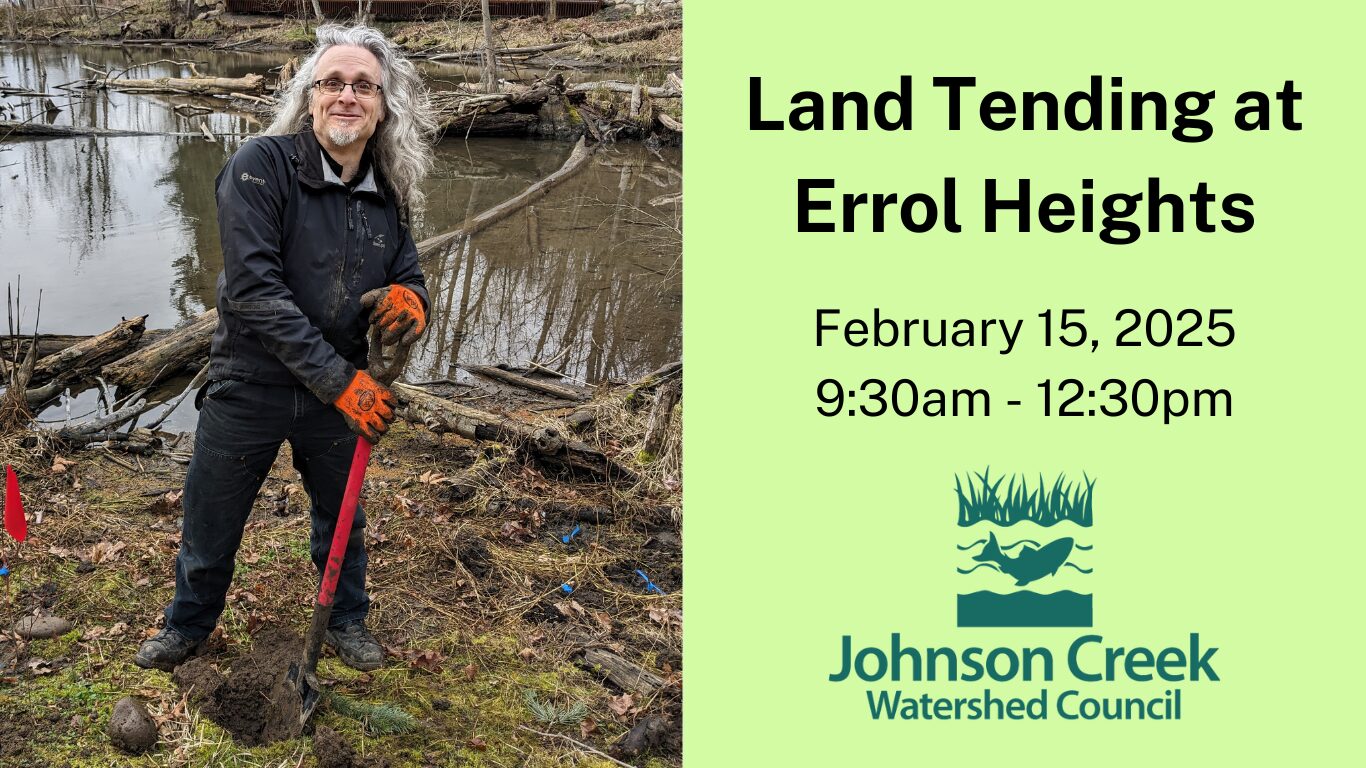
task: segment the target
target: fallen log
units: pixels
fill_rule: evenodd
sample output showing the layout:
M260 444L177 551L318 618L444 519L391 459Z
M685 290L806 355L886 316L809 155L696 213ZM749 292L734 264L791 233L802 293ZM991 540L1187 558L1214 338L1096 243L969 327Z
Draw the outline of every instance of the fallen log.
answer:
M610 44L652 38L664 31L683 26L681 17L643 25L605 35L594 37L584 34L571 40L535 46L493 49L492 53L496 57L505 57L526 56L559 50L585 41ZM429 61L449 61L454 60L479 61L486 52L481 48L432 55L425 58Z
M557 185L587 165L587 161L600 148L598 144L588 145L584 137L580 139L560 169L532 185L521 193L467 220L460 229L429 238L416 245L420 257L426 257L459 238L471 236L541 198Z
M94 374L102 365L123 355L141 338L145 329L146 315L122 321L111 329L99 335L90 337L66 347L60 351L39 359L35 365L29 385L52 383L60 386Z
M119 137L161 135L153 132L120 130L85 126L68 126L48 125L40 123L16 121L0 121L0 140L10 136L66 137L79 136L115 136Z
M590 399L589 395L568 387L519 375L496 367L481 365L467 365L461 367L470 372L500 381L515 386L550 395L557 398L577 402L584 402Z
M431 95L431 107L436 114L439 127L449 136L525 135L540 121L537 112L552 97L558 98L563 89L563 79L558 75L552 79L538 81L530 86L513 86L505 92L493 93L477 93L460 90L438 92Z
M203 312L188 324L167 334L153 343L102 368L102 375L112 383L131 389L149 387L165 378L176 375L186 366L201 361L208 353L212 335L217 325L218 318L216 308Z
M601 674L620 689L629 692L636 691L648 697L664 686L663 678L639 665L603 648L592 646L583 647L583 653L578 662L584 668Z
M618 81L594 81L574 84L567 87L566 92L570 94L585 94L598 90L627 94L635 94L638 88L651 98L682 98L682 92L669 87L655 86L638 86L637 84Z
M681 383L676 379L664 384L658 389L655 402L648 419L642 458L648 462L659 456L671 422L673 409L682 396Z
M657 112L655 116L658 122L666 128L680 134L683 133L683 123L662 112Z
M648 373L627 385L629 393L626 399L628 405L635 401L639 403L640 395L650 393L666 382L681 377L682 373L682 361L674 361Z
M37 339L38 350L37 354L40 359L61 351L77 343L92 338L86 335L38 334ZM27 351L29 346L34 340L34 335L0 335L0 355L12 360L14 356L11 351L17 349L17 356L21 358Z
M445 137L523 137L531 133L540 121L537 115L520 112L500 111L489 113L475 112L451 118L443 127Z
M192 77L188 78L166 77L151 79L136 79L92 80L91 83L99 87L106 87L117 91L134 90L143 93L186 93L203 95L237 93L261 93L264 89L265 78L258 74L249 74L238 78L208 77Z
M405 418L438 430L450 431L468 439L506 443L534 458L572 469L587 471L605 478L635 481L635 475L599 451L579 441L567 439L556 429L536 426L513 418L480 410L438 397L411 385L395 383L392 388L401 405L398 413Z

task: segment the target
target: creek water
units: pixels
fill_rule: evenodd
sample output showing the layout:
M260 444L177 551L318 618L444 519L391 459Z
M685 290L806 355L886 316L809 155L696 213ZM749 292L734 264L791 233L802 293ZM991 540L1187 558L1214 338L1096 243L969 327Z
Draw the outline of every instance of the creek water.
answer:
M0 93L0 118L157 133L149 136L0 140L0 282L22 282L23 330L30 333L41 288L40 332L94 335L127 317L147 314L147 328L171 328L215 305L214 285L222 268L213 181L225 161L248 136L263 129L262 118L202 98L63 89L59 87L92 75L84 66L141 78L190 75L189 60L205 75L235 77L279 67L289 54L216 52L199 49L0 45L0 86L47 92L58 111L48 112L44 100ZM406 376L411 380L454 377L456 365L538 361L590 383L631 378L681 356L681 206L660 201L681 192L681 150L624 144L603 149L587 167L534 205L475 237L431 257L422 265L433 302L432 326L416 348ZM455 229L468 217L520 192L561 165L572 148L568 142L447 137L435 147L436 169L424 184L429 206L412 224L416 240ZM95 408L96 396L89 390L40 415L45 420L77 418ZM469 77L465 71L432 65L423 69L435 89ZM165 422L166 429L192 429L196 412L186 402ZM193 115L190 107L207 104L217 111ZM181 378L164 385L179 390L188 379ZM201 124L218 140L203 137Z

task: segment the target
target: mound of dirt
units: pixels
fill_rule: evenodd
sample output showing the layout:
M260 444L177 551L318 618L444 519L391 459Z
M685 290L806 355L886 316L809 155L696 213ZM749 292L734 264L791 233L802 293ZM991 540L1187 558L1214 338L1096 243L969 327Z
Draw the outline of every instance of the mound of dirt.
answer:
M282 678L291 663L299 660L303 640L296 634L286 630L268 630L257 636L252 651L233 660L226 676L220 675L205 657L196 658L177 668L173 676L183 695L189 691L191 699L200 702L202 713L229 732L242 744L253 747L293 736L289 724L291 714L266 705L278 680Z

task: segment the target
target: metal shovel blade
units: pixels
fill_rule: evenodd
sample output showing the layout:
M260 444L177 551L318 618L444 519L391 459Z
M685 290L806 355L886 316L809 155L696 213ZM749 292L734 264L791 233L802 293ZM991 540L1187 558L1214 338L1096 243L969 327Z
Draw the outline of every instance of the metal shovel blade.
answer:
M322 696L313 676L303 671L298 663L292 663L286 675L286 683L297 689L300 701L300 712L297 721L302 729L317 708L321 700Z

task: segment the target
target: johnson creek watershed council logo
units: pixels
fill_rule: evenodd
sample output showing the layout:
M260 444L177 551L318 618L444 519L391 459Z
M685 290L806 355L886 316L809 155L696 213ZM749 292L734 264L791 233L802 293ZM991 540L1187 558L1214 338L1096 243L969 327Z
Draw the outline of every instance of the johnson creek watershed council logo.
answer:
M957 595L957 626L962 627L1091 627L1093 622L1092 595L1068 589L1048 589L1065 568L1086 576L1093 571L1077 562L1094 548L1083 540L1092 525L1095 481L1084 475L1082 483L1069 482L1060 474L1050 487L1041 476L1032 491L1024 478L1009 477L1003 496L1000 489L1006 478L991 479L989 467L985 472L969 474L965 480L955 477L958 506L957 526L977 534L985 530L987 535L956 548L971 555L971 564L956 571L967 576L984 569L997 574L990 588ZM1011 535L1011 527L1021 523L1033 523L1050 532L1073 534L1049 536L1045 544L1018 533Z
M1091 582L1096 481L1086 473L1072 482L1061 474L1051 481L1016 475L993 477L990 469L955 477L957 508L956 575L945 574L956 587L957 642L935 642L936 631L914 617L905 617L917 631L895 630L870 637L841 634L831 683L862 687L863 712L874 720L1142 720L1163 722L1183 719L1183 689L1221 680L1213 661L1218 650L1193 630L1167 636L1154 644L1117 641L1096 630ZM1070 637L1051 628L1088 628Z

